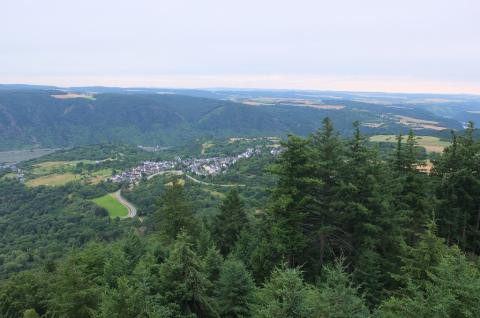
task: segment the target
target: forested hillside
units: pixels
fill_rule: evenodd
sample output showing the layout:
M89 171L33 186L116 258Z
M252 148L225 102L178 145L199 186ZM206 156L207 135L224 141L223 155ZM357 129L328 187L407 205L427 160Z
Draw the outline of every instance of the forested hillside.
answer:
M186 92L196 96L177 95L177 92L160 94L156 91L138 92L123 91L119 89L98 89L103 93L90 93L80 90L67 93L63 91L46 88L24 88L7 88L0 90L0 150L68 147L82 145L114 142L148 146L188 144L199 138L251 136L284 136L289 133L305 136L317 128L326 116L330 117L342 135L352 134L351 122L358 120L363 123L362 131L369 134L406 133L412 126L420 135L437 134L444 129L461 129L463 124L450 118L438 116L426 109L401 106L380 105L373 103L315 97L309 100L287 99L255 99L243 97L237 99L231 95L228 100L200 97L217 95Z
M269 188L268 197L261 208L249 202L253 193L240 187L227 190L212 213L201 213L193 198L199 196L175 177L168 182L141 184L130 193L132 200L150 199L140 204L146 210L142 222L129 224L130 231L112 244L101 240L73 250L59 261L15 274L0 282L0 316L13 317L338 317L480 317L480 272L478 256L480 252L480 141L473 139L474 129L472 123L463 134L453 134L452 143L433 163L431 170L425 170L419 156L416 138L412 132L405 136L398 136L396 146L390 153L379 155L377 147L368 142L355 122L350 139L341 137L327 117L321 129L306 137L290 136L282 144L283 151L267 170L272 174L273 186L267 180L260 183ZM19 184L8 185L18 194L28 196ZM255 167L243 167L242 171L252 173ZM1 216L8 215L8 209L1 209ZM9 207L9 199L0 202ZM33 216L38 214L29 208Z

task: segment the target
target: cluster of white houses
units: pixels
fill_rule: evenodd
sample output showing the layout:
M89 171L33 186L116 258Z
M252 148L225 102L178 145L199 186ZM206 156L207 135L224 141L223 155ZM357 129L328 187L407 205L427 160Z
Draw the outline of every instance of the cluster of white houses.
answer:
M245 158L249 158L262 151L259 149L248 148L245 152L235 156L191 159L182 159L179 157L172 161L157 161L159 162L146 161L136 167L113 176L109 179L113 182L124 182L135 183L143 178L147 178L152 175L171 170L179 170L197 175L210 175L220 173L225 171L240 159Z

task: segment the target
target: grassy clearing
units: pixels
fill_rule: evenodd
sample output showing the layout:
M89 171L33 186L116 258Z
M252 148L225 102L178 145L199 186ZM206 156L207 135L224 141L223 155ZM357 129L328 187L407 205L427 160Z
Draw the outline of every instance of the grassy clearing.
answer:
M417 139L418 145L425 148L428 153L433 153L431 152L439 153L443 152L444 148L450 145L450 142L444 141L437 137L431 136L418 136ZM373 142L392 142L392 143L396 142L396 135L375 135L368 138Z
M203 191L207 193L216 198L220 199L224 199L226 196L225 194L217 191L209 190L211 189L202 188Z
M50 174L48 173L56 172L68 169L74 168L78 163L82 163L86 164L95 163L95 161L89 160L77 160L75 161L52 161L44 162L33 165L32 173L39 175Z
M72 181L80 180L81 176L71 173L63 173L61 174L54 174L43 176L33 179L30 180L26 182L27 186L34 187L43 185L50 186L60 186Z
M32 179L31 179L26 182L27 186L33 187L45 185L46 186L60 186L72 181L79 181L81 180L87 183L93 184L97 184L110 177L112 173L112 169L101 169L103 170L96 171L91 174L76 174L69 172L46 174L48 175L38 175Z
M104 169L93 172L91 176L87 178L87 182L91 184L97 184L103 181L112 175L112 169L111 169L107 168L109 169Z
M182 178L178 179L176 181L180 186L184 186L185 184L185 180ZM173 181L169 182L164 184L166 186L173 186Z
M113 195L114 194L108 194L101 197L93 199L92 201L96 204L106 209L108 212L111 218L120 217L125 217L128 215L128 211L126 207L124 207L121 203L117 201Z
M397 117L399 123L413 128L427 129L438 130L444 130L449 128L438 126L439 122L433 121L424 120L406 116L397 115L394 117Z
M214 146L214 143L208 142L204 143L203 142L202 147L201 154L205 154L208 149Z

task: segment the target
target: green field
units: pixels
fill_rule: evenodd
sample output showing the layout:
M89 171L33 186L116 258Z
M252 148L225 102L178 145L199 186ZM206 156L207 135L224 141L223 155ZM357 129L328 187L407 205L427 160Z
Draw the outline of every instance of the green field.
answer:
M108 194L101 197L92 200L93 202L107 210L111 218L120 217L126 217L128 214L128 210L113 197L113 194Z
M76 160L74 161L51 161L39 163L32 166L32 172L37 175L44 175L48 174L61 172L73 169L78 163L91 164L95 163L95 161L89 160Z
M450 145L450 142L442 140L440 138L432 136L416 136L416 139L420 147L424 147L428 153L434 152L439 153L443 152L444 148ZM375 142L393 142L391 143L397 142L396 135L374 135L369 138L370 141ZM406 140L404 137L404 141Z

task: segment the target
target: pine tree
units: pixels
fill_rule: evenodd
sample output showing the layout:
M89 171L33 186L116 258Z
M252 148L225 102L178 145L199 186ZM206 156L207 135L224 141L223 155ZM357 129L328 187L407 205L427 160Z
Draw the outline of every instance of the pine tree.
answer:
M251 277L245 266L241 261L231 258L226 260L221 269L219 279L216 285L216 297L220 311L220 316L227 318L251 317L250 309L253 299L254 285Z
M248 219L244 209L244 205L239 196L237 189L233 188L227 195L220 205L220 213L214 218L212 233L213 231L213 236L220 251L224 256L228 255L234 247L236 242L239 238L242 231L248 224Z

